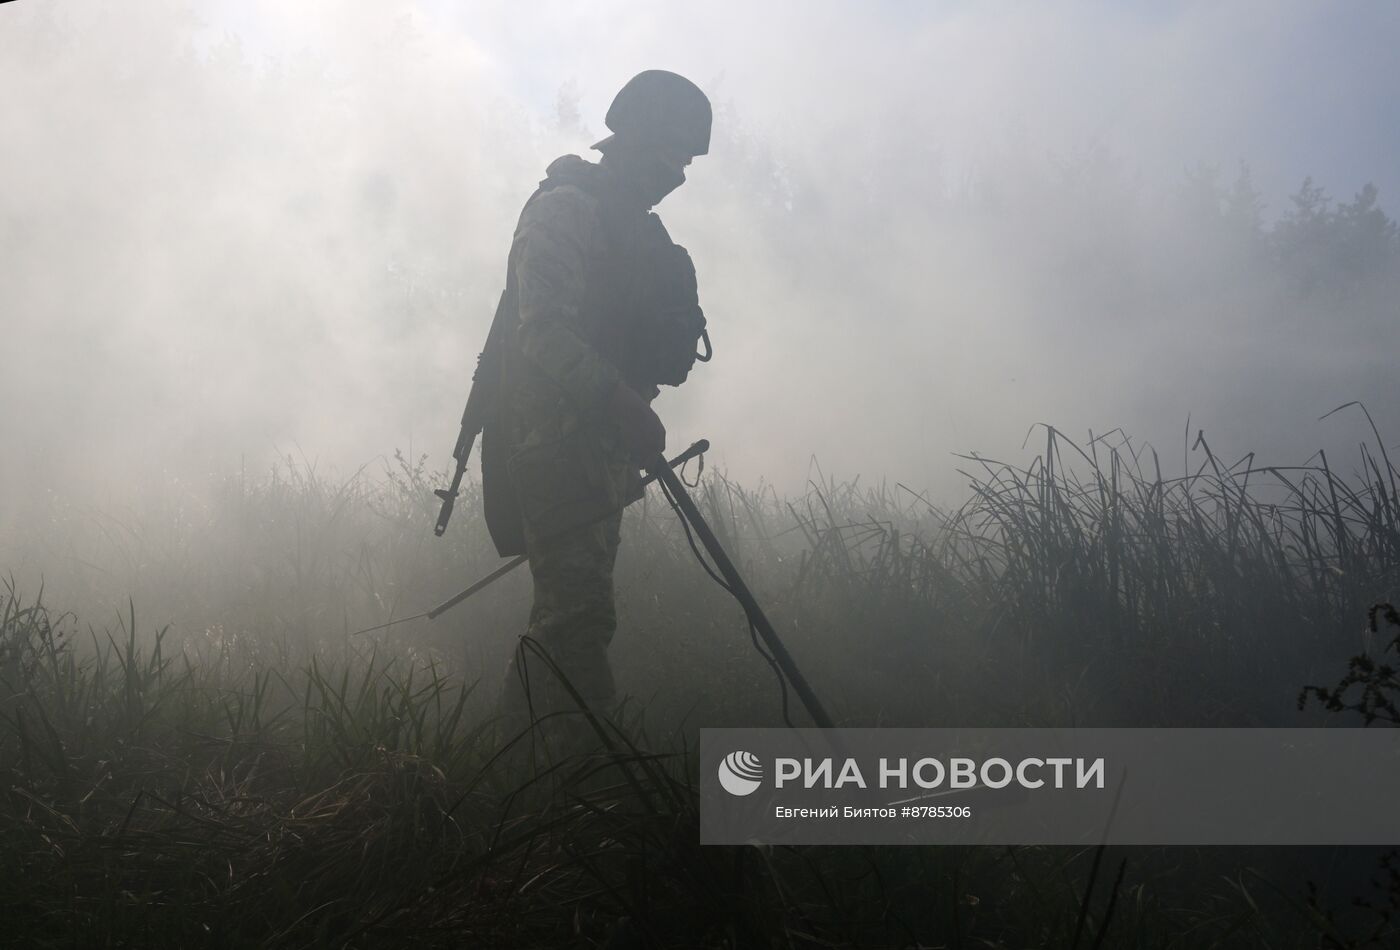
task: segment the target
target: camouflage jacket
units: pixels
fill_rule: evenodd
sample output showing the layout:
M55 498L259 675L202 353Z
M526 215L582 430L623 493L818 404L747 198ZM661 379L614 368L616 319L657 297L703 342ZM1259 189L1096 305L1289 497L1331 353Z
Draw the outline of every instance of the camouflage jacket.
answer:
M659 218L625 199L603 168L570 154L550 163L545 180L523 209L512 244L503 317L515 323L504 347L498 416L483 437L483 464L488 519L499 551L523 550L524 535L511 534L512 523L521 520L538 530L569 523L619 503L635 488L637 472L622 452L620 434L609 415L610 396L619 381L626 382L648 400L657 394L657 386L644 383L635 345L638 316L647 307L653 264L676 249Z

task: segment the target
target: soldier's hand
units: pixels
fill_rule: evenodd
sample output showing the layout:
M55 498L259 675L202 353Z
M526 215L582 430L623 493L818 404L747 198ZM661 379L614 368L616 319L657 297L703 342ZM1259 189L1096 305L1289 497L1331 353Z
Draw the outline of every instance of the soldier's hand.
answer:
M645 400L624 383L618 383L611 397L611 410L620 427L625 446L634 461L642 465L648 464L664 452L666 431L663 424Z

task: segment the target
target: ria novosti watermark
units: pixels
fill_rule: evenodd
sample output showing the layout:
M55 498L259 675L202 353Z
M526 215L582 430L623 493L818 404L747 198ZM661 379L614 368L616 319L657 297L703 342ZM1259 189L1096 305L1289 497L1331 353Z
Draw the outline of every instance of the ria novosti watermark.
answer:
M701 843L1036 844L1400 844L1400 810L1393 808L1394 790L1400 787L1400 731L1349 729L1089 729L1067 730L766 729L762 730L701 730Z
M1028 757L1013 763L1004 758L994 757L979 761L971 758L953 757L945 761L932 757L912 758L903 756L896 758L879 757L874 787L881 789L909 789L911 785L925 790L945 787L949 789L1004 788L1014 783L1028 789L1045 787L1064 788L1072 784L1076 788L1104 788L1105 760L1101 757L1089 761L1082 758L1058 757ZM837 766L831 757L817 759L780 757L775 760L775 789L782 789L798 782L805 788L840 789L844 787L870 788L856 758L847 757ZM749 752L735 753L753 764L749 767L757 777L762 775L761 761ZM730 756L721 766L721 784L725 782ZM758 781L738 795L756 791ZM1042 773L1051 774L1048 784Z

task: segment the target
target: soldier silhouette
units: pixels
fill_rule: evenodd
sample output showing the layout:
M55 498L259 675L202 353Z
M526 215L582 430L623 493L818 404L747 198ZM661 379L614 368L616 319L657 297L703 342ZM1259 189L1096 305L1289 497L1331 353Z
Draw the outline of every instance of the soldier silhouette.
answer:
M704 326L691 259L670 237L652 208L683 182L691 159L708 152L712 115L709 100L693 83L669 71L649 70L634 77L617 94L604 120L612 134L592 147L603 153L596 165L572 154L555 160L522 211L510 251L506 290L497 319L505 318L498 409L482 434L482 463L488 525L501 555L527 553L535 590L526 636L508 668L501 703L508 722L521 727L529 717L578 707L555 673L556 668L590 708L608 713L617 699L607 651L616 627L613 570L619 545L620 507L639 490L639 468L665 450L665 429L650 405L662 385L680 385L693 363Z

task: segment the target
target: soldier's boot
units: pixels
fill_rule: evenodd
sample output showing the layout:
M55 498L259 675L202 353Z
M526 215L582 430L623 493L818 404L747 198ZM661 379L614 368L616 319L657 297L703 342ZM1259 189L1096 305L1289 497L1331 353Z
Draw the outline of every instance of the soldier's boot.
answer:
M534 766L557 762L564 758L595 751L606 745L599 732L606 733L616 708L616 694L604 643L571 642L567 637L561 648L523 638L512 659L503 686L500 705L500 735L502 744L512 742L521 750L529 748ZM518 751L512 758L519 763L527 757Z

